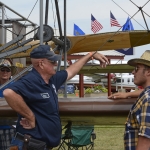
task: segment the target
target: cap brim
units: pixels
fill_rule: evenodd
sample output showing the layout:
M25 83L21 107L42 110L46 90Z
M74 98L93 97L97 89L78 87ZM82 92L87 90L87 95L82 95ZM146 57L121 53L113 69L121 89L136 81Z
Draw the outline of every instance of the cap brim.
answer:
M11 68L11 74L12 76L16 73L17 69L17 68L18 67L14 66L9 67Z
M139 59L141 58L137 59L139 58L135 59L132 59L128 61L128 65L132 66L136 66L138 64L142 64L148 66L150 66L150 61L143 59Z
M11 70L11 67L5 66L0 66L0 70L2 68L7 68Z
M17 69L17 67L15 66L9 66L11 67L5 66L0 66L0 70L2 68L9 68L11 70L11 74L12 76L16 73Z
M61 55L54 55L52 57L48 57L46 58L53 61L57 61L61 59Z

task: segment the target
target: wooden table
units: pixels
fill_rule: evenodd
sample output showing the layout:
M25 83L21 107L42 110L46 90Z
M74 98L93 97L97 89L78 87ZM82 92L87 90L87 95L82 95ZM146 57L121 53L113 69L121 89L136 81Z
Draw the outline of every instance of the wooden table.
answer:
M62 124L66 124L68 121L72 121L74 125L75 124L93 124L97 125L104 124L112 124L110 125L117 124L123 124L126 118L131 107L136 100L136 98L128 99L119 99L115 100L107 99L109 98L102 96L104 97L95 98L89 97L91 98L59 98L59 110L62 123ZM17 117L17 113L9 107L7 103L4 98L0 98L0 124L12 124Z

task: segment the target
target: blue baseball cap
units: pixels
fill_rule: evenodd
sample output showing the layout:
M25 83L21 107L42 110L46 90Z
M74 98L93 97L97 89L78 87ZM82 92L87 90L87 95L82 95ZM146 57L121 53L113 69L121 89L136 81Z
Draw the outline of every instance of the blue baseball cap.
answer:
M32 50L32 52L30 54L30 58L36 58L34 59L42 58L46 58L53 61L57 61L61 59L61 55L58 55L54 53L54 52L50 50L50 46L48 45L41 45Z

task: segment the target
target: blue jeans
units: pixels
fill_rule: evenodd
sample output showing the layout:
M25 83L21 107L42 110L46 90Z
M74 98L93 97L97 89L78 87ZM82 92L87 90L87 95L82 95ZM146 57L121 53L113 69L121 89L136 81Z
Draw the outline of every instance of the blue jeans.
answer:
M22 141L17 139L14 137L13 137L10 148L12 146L18 146L18 150L22 150L23 146L23 142ZM45 148L45 150L50 150L46 148Z
M23 142L19 140L14 137L13 138L11 142L11 146L18 146L18 150L22 150L23 146Z

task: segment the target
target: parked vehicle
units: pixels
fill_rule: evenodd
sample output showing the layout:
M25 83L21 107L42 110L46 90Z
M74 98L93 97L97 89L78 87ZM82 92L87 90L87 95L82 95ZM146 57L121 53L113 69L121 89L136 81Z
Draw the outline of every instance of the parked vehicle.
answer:
M73 84L69 84L69 86L67 83L67 94L74 94L75 92L75 86ZM65 86L63 85L59 88L58 93L59 94L60 94L64 93L65 89Z

